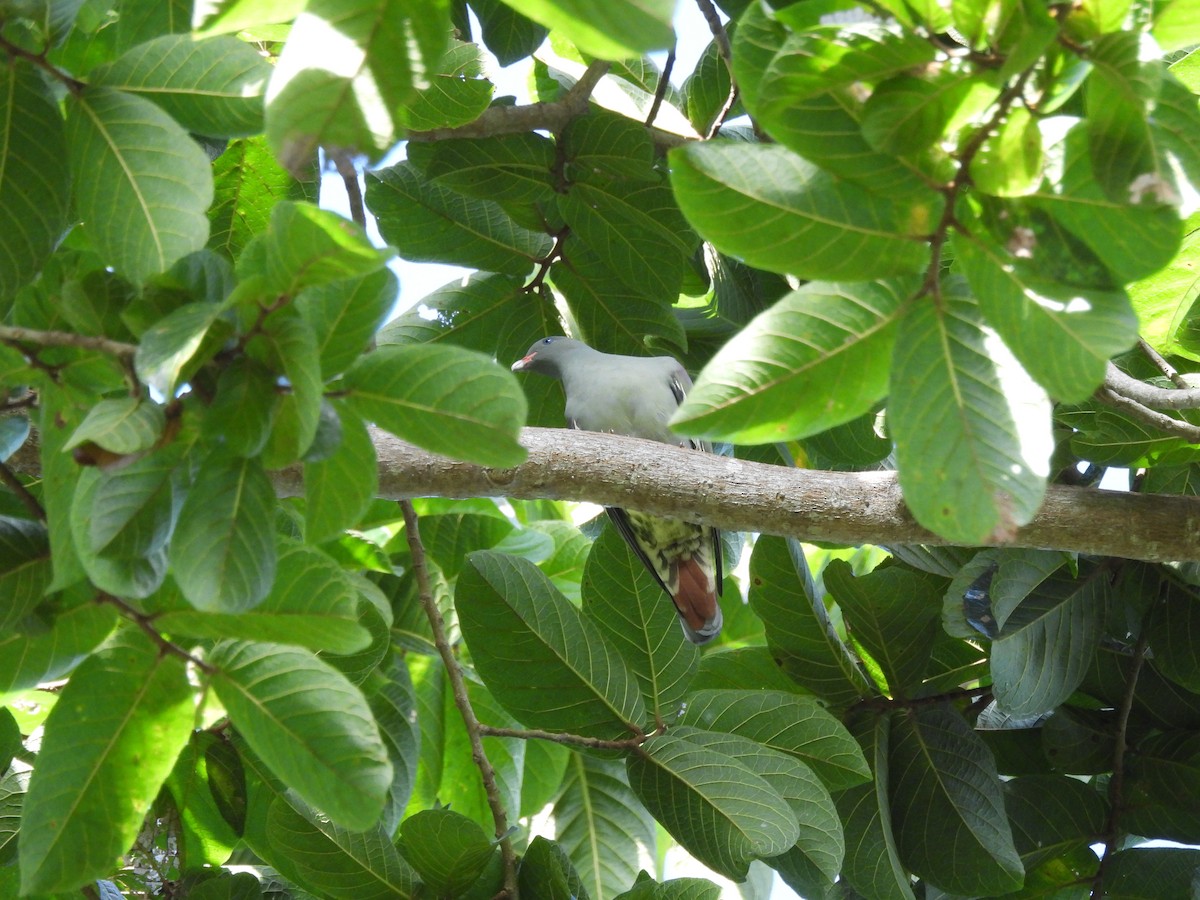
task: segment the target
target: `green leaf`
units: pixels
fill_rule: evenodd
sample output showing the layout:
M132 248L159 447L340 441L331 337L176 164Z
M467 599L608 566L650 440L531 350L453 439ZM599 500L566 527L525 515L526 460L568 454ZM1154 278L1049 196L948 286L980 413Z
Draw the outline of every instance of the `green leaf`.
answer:
M1069 402L1079 402L1091 396L1103 380L1109 358L1131 347L1137 336L1137 319L1124 292L1055 284L1034 275L1017 260L990 242L962 239L954 242L956 262L967 278L985 316L1027 371L1055 398ZM1046 346L1055 346L1055 353L1045 353Z
M0 634L16 626L42 599L51 581L51 541L46 526L39 522L3 516L0 520L0 594L5 601L0 614Z
M60 164L67 151L59 109L39 74L31 66L10 61L0 72L0 238L0 301L6 301L35 276L54 249L66 228L70 186L70 169Z
M426 174L437 183L467 196L494 201L506 207L515 204L554 203L553 169L555 164L555 145L550 139L534 133L472 139L449 139L435 142L432 146L430 159L422 167ZM487 0L496 8L514 16L518 14L501 5L499 0Z
M119 274L137 284L166 269L183 256L203 247L208 238L207 211L213 197L213 181L208 158L177 122L151 102L109 87L95 86L68 97L66 133L69 163L75 186L75 206L84 221L91 242Z
M279 401L273 428L262 457L263 467L282 468L308 453L316 436L322 411L323 390L316 336L310 324L292 309L289 314L279 314L269 319L259 338L250 342L247 348L249 354L282 370L290 389Z
M136 397L126 397L121 399L103 400L94 406L63 447L64 453L86 442L92 442L116 455L130 455L149 449L159 440L165 425L165 416L162 407L152 401Z
M639 860L647 854L653 854L656 843L655 824L630 787L623 767L616 763L572 752L562 784L561 792L553 808L556 838L575 865L588 892L595 898L612 896L632 883L640 868Z
M1081 684L1103 632L1108 595L1108 576L1103 568L1089 567L1077 578L1061 568L1038 582L1004 621L999 634L992 644L991 668L997 705L1005 712L1018 717L1036 716L1053 709L1066 700ZM1002 562L1002 569L1017 562L1013 560Z
M112 512L105 510L97 511L95 499L102 483L106 480L103 472L95 467L82 471L75 491L70 520L72 539L76 554L91 581L99 589L121 597L139 599L147 597L158 589L166 575L168 560L166 546L160 545L142 554L128 557L101 555L92 550L90 527L91 522L99 517L107 518Z
M252 610L235 613L180 611L162 613L156 619L156 625L166 632L206 638L230 637L290 644L341 654L352 653L367 647L371 637L359 622L358 609L359 595L344 572L326 555L315 549L299 545L284 546L279 557L278 574L267 596Z
M6 626L0 639L0 694L29 689L41 683L51 681L66 675L88 656L112 631L118 619L115 607L88 602L56 616L51 630L27 632Z
M412 793L418 769L421 728L413 684L403 660L398 654L394 654L388 664L380 670L380 675L367 700L381 733L393 770L392 779L380 824L386 834L393 835Z
M89 83L115 88L152 100L191 132L217 137L240 137L259 133L263 126L263 94L273 68L250 44L232 36L222 36L196 42L189 33L162 36L136 45L111 64L92 70Z
M969 170L972 183L982 193L1004 197L1022 196L1034 191L1042 179L1044 156L1041 133L1037 121L1024 106L1011 108L1003 123L985 139L978 152L971 160Z
M551 900L590 900L590 896L569 857L560 845L541 836L537 836L530 843L522 859L519 874L519 890L529 896L535 896Z
M351 830L286 796L276 796L271 802L266 815L266 826L270 849L268 858L281 872L305 887L326 896L352 896L359 900L406 900L413 895L416 875L377 824Z
M459 813L444 808L424 810L406 819L401 826L398 842L399 849L421 878L423 882L441 895L459 896L474 882L497 850L479 825Z
M487 273L473 273L467 278L450 282L422 299L419 303L391 320L379 332L377 340L380 345L393 344L447 342L492 355L500 352L500 345L523 307L534 299L524 292L522 280L516 277ZM533 338L522 334L523 347L519 342L514 352L521 354ZM502 363L508 360L500 356Z
M96 484L85 546L90 552L114 558L132 559L161 551L169 539L175 523L175 514L178 508L176 471L182 456L179 446L174 445L143 457L128 465L103 472Z
M426 179L409 161L369 173L367 177L366 202L371 211L377 216L380 232L407 260L441 262L520 276L527 274L538 260L546 258L554 244L549 235L528 230L517 225L497 203L465 197Z
M276 550L273 530L276 502L274 490L257 458L243 459L214 454L204 461L181 509L176 534L170 545L171 570L188 601L199 610L210 612L240 612L254 607L268 594L276 574Z
M893 831L890 795L890 774L888 762L891 726L889 716L869 711L849 723L861 743L874 775L874 781L834 794L834 800L848 839L842 873L843 878L861 894L885 900L915 900L910 877L900 860Z
M692 695L681 722L710 731L734 734L795 757L812 769L832 789L843 789L860 783L870 776L870 771L858 745L840 722L827 712L815 698L784 692L764 690L699 690Z
M490 551L479 551L468 556L455 591L455 604L462 629L477 668L502 705L526 726L612 739L640 730L648 717L635 680L617 651L592 623L562 597L539 569L527 560ZM495 634L505 634L504 642L494 641Z
M887 395L889 362L898 319L907 299L915 292L916 283L898 281L869 283L810 283L790 293L755 318L714 356L698 378L671 424L682 433L743 444L788 440L820 433L862 415ZM819 386L837 384L833 394Z
M238 731L275 774L339 826L359 831L373 827L383 808L392 777L392 768L371 711L359 690L335 670L305 649L263 642L222 641L208 655L208 662L216 671L212 676L212 685Z
M255 29L260 26L289 22L303 11L306 0L225 0L218 8L211 10L199 29L201 33L206 35L226 33Z
M939 534L965 544L979 544L1028 522L1041 504L1052 446L1048 400L993 333L981 324L977 304L954 285L945 286L940 305L928 299L914 307L900 325L894 357L888 423L894 440L901 484L908 507L919 522Z
M1100 794L1089 785L1068 776L1042 774L1019 777L1005 782L1003 788L1006 811L1012 824L1014 841L1027 871L1074 848L1087 847L1095 840L1095 836L1103 833L1108 816L1107 804Z
M884 672L891 693L912 696L920 687L928 672L933 646L939 632L939 608L935 600L945 592L947 581L936 576L893 567L882 567L856 578L845 560L832 560L823 572L825 585L841 608L849 630L871 655Z
M296 297L295 306L316 335L320 357L321 378L327 380L344 371L363 353L396 301L399 287L396 275L386 268L357 278L331 282L307 288Z
M683 736L692 742L734 758L768 783L787 803L797 821L799 834L796 844L786 852L766 860L767 864L779 869L782 873L803 872L807 880L819 884L832 884L841 869L845 850L842 826L829 792L808 766L789 755L769 749L744 737L687 728L682 731Z
M678 235L685 228L667 188L658 184L646 185L615 181L596 184L576 183L558 197L558 209L572 231L626 286L645 297L662 302L673 302L679 295L687 256L691 248Z
M472 0L471 5L479 21L483 43L493 54L502 66L507 66L532 54L543 42L548 32L547 28L534 22L516 10L505 5L499 0Z
M213 163L215 199L209 211L211 230L208 246L230 258L237 259L253 237L267 230L274 205L281 199L300 199L304 187L278 164L262 136L232 141Z
M670 720L679 708L699 661L699 650L684 638L677 624L674 606L654 578L613 528L606 528L592 546L584 571L581 585L584 614L618 651L637 678L648 709L657 719Z
M724 876L737 880L744 879L752 858L776 856L794 846L799 836L799 825L785 800L768 783L739 760L670 732L650 738L627 761L631 787L658 821L696 858Z
M623 179L656 184L660 182L660 174L654 170L655 148L650 137L641 125L624 116L598 109L573 120L563 133L559 150L565 159L564 174L569 182L611 187Z
M1200 617L1197 613L1197 588L1180 584L1175 579L1165 578L1160 589L1162 596L1161 604L1156 608L1147 633L1154 654L1155 666L1164 676L1194 692L1200 685L1200 660L1196 644L1191 643L1190 638L1200 633Z
M430 345L385 346L361 358L346 374L344 383L350 408L399 437L431 451L489 466L513 466L523 461L527 453L517 440L526 412L526 401L515 376L480 354L450 346Z
M563 262L554 266L552 276L554 286L564 298L577 326L580 339L601 351L644 356L647 334L681 346L686 344L686 334L672 308L659 300L648 299L643 290L633 288L597 253L572 237L564 243Z
M893 720L889 758L893 823L902 861L915 873L945 891L960 894L997 894L1019 889L1024 874L1005 813L1000 783L990 751L957 713L940 707L907 712ZM943 851L949 845L956 849L952 857Z
M910 155L926 149L941 139L973 91L979 89L989 98L996 93L969 71L948 71L943 77L921 78L910 75L899 75L888 79L877 86L865 104L862 115L862 132L868 143L875 149L901 156Z
M920 271L927 265L928 249L913 239L929 231L940 212L935 205L922 200L890 199L834 178L783 147L708 142L670 151L673 188L681 210L698 232L721 250L760 268L810 279L866 280Z
M378 476L375 449L368 430L360 418L339 405L337 410L341 426L341 441L333 454L323 460L304 464L305 514L305 538L311 543L323 543L356 524L377 492Z
M647 51L668 48L673 42L672 17L674 5L670 0L612 0L603 4L596 4L580 0L503 0L507 5L549 29L560 32L584 53L601 59L616 60Z
M1200 864L1200 851L1188 848L1138 847L1114 853L1106 870L1105 887L1106 896L1115 900L1145 900L1165 896L1189 896L1195 883L1195 873Z
M1151 275L1163 267L1177 251L1181 237L1181 224L1175 208L1157 201L1153 187L1136 197L1126 196L1120 202L1109 199L1098 184L1090 162L1086 127L1081 124L1072 128L1055 151L1062 156L1064 168L1061 182L1048 182L1029 196L1034 205L1042 209L1095 253L1122 283Z
M799 542L765 534L756 541L750 565L749 603L765 625L768 645L778 666L797 683L834 705L846 705L871 694L872 689L858 662L838 636L829 617L822 596L818 594Z
M284 201L276 204L272 211L266 246L266 285L269 290L288 295L295 295L306 287L370 274L383 267L393 253L373 247L361 227L337 214L311 204Z
M47 719L43 741L24 807L19 850L22 894L68 891L111 873L114 860L128 849L191 732L195 712L184 664L178 657L165 654L143 634L133 629L122 633L78 669Z
M427 87L418 91L411 101L399 111L399 120L409 131L423 131L458 127L474 121L487 109L492 99L495 88L491 81L481 77L484 73L481 58L482 51L476 44L454 41Z
M278 379L269 367L247 356L239 356L223 368L218 378L216 395L205 415L205 436L233 456L252 457L261 453L271 433L271 426L280 402Z
M1200 263L1200 213L1195 213L1185 221L1185 234L1178 253L1160 270L1130 285L1129 293L1138 315L1141 336L1162 354L1181 353L1193 359L1197 357L1197 347L1190 350L1180 347L1179 341L1182 336L1180 328L1189 316L1189 312L1200 294L1200 282L1195 275L1196 268Z
M436 71L450 30L446 0L318 0L307 4L291 30L268 89L267 136L281 161L293 172L309 164L319 145L366 154L373 163L398 139L400 124L394 117L416 89L427 86L428 73ZM338 48L336 67L331 69L318 63L328 58L331 46Z
M143 335L134 358L135 369L140 379L166 397L173 397L193 359L200 350L210 329L220 313L220 307L211 303L190 303L175 310L160 320Z

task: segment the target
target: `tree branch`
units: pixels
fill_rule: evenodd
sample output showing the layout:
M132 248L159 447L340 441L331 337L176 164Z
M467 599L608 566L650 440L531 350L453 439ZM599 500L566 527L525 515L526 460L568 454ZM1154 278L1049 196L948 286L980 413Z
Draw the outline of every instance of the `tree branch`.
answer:
M1100 400L1124 412L1130 416L1158 430L1181 438L1191 443L1200 443L1200 428L1191 424L1150 408L1135 400L1105 385L1094 395Z
M100 351L124 360L132 359L137 350L135 345L100 337L76 334L71 332L46 331L14 326L0 325L0 341L4 341L48 347L61 346L71 346Z
M419 531L419 519L412 504L406 500L401 500L400 504L405 522L407 540L412 558L412 567L418 589L419 598L432 630L435 644L442 659L452 690L453 698L465 725L472 751L472 757L480 772L500 847L504 869L504 887L502 895L514 900L518 897L517 887L516 857L508 832L507 814L498 787L494 770L483 747L481 738L482 728L470 701L463 675L446 635L444 622L433 595L425 562L425 553Z
M597 61L590 64L576 83L559 100L514 106L494 106L486 110L474 121L458 127L409 132L406 136L409 141L426 142L457 138L476 138L523 133L536 130L560 131L572 120L586 113L591 93L610 67L608 62Z
M480 724L479 729L481 734L487 736L527 740L538 739L570 746L598 749L631 750L641 745L646 739L645 735L630 738L609 740L567 733L555 732L538 729L517 729L496 727Z
M1150 409L1166 409L1171 410L1200 409L1200 386L1190 386L1186 389L1163 388L1148 384L1125 373L1109 362L1103 384L1111 391Z
M1136 345L1148 359L1169 379L1174 383L1177 388L1187 389L1191 387L1186 380L1175 368L1144 339L1139 337Z
M380 467L380 498L397 499L432 496L459 498L479 496L586 501L705 522L727 530L756 532L855 545L952 544L918 525L905 507L896 472L881 471L854 473L796 469L732 459L624 436L563 429L526 428L521 435L530 457L521 465L510 469L490 469L431 454L377 429L371 429ZM1193 497L1131 493L1049 484L1041 509L1030 523L984 545L1060 549L1096 555L1156 561L1200 560L1200 501ZM296 466L270 474L280 496L303 496L302 467ZM40 471L37 442L30 441L8 460L11 469L33 475Z

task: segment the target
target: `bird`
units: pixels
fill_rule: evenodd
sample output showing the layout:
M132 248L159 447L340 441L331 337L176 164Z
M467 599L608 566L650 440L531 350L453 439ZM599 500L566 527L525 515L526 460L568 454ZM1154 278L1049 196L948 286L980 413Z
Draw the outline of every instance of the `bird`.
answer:
M671 356L639 357L604 353L568 336L550 336L539 339L511 367L514 372L532 372L560 379L565 392L565 417L569 428L626 435L709 451L710 445L675 435L667 424L693 383L681 363ZM707 643L718 635L723 622L718 600L723 588L721 535L714 527L613 507L605 509L615 528L674 603L684 635L695 644Z

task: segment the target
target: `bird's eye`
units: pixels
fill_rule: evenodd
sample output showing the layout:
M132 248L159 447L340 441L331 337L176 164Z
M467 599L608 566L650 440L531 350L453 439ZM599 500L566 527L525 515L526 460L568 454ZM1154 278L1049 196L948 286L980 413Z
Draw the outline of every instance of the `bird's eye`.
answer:
M550 344L553 342L552 338L547 337L549 338L547 338L543 340L543 344Z

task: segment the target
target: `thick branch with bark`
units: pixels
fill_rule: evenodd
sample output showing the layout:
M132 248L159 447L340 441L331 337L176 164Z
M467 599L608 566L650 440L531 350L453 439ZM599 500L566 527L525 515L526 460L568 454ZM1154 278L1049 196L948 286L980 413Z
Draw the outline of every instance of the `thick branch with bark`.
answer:
M789 536L800 539L887 546L910 544L948 545L952 543L918 525L905 506L895 471L852 473L797 469L731 459L629 437L563 429L526 428L521 437L530 454L522 465L507 469L491 469L432 454L376 429L371 429L379 461L380 497L397 500L418 497L510 497L516 499L560 499L634 508L733 530ZM1200 497L1130 493L1050 485L1040 511L1030 523L983 544L994 546L1047 548L1150 561L1200 560ZM303 495L302 468L296 466L271 474L280 496ZM8 461L13 470L36 475L39 469L37 445L30 441Z
M853 544L950 544L917 524L906 508L895 472L850 473L795 469L726 458L624 436L560 429L527 428L521 438L530 455L524 464L510 469L490 469L434 455L377 430L373 434L379 458L381 495L389 498L503 496L520 499L562 499L628 507L710 524L723 528ZM1200 559L1200 498L1138 494L1051 485L1035 520L990 545L1064 549L1090 554L1159 561ZM289 495L303 491L299 468L276 474L277 489Z

